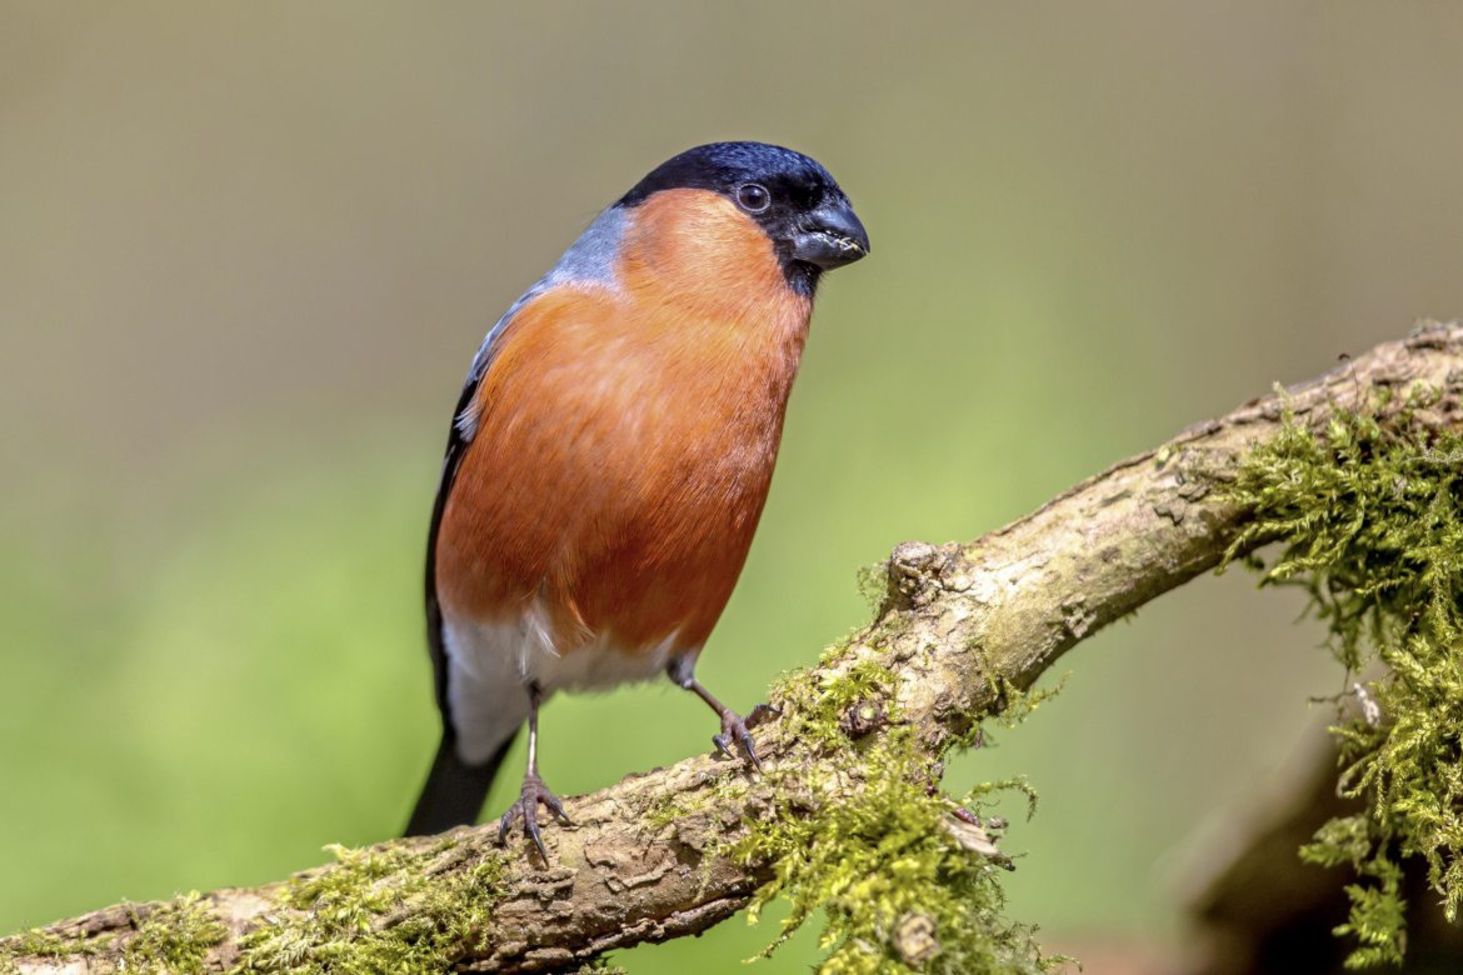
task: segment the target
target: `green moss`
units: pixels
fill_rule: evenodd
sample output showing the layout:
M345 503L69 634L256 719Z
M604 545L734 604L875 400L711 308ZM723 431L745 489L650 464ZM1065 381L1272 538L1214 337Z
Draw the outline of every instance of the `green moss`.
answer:
M1347 671L1353 693L1338 701L1337 737L1341 754L1340 793L1366 801L1364 814L1329 823L1302 852L1307 861L1354 868L1359 880L1348 887L1351 917L1336 930L1359 941L1347 964L1353 967L1401 961L1405 939L1400 858L1419 857L1450 921L1455 919L1463 896L1463 575L1463 438L1433 423L1437 392L1415 389L1405 402L1380 400L1366 413L1335 416L1323 431L1313 431L1288 416L1280 435L1251 453L1223 494L1253 512L1253 520L1235 542L1230 555L1261 542L1280 541L1283 550L1267 564L1251 558L1266 583L1300 585L1309 593L1315 612L1328 626L1328 646Z
M877 562L861 566L856 573L856 584L859 594L864 600L870 612L875 613L879 611L889 597L888 569L885 563Z
M1065 687L1070 674L1064 672L1053 686L1039 689L1022 688L1007 678L996 673L996 669L982 656L991 704L985 717L992 718L1008 730L1014 728L1029 717L1045 703L1060 694ZM980 727L977 723L970 734L958 743L963 746L975 744L978 739ZM983 652L976 648L977 653Z
M837 647L825 653L819 670L793 672L774 683L769 697L786 714L788 732L801 741L837 751L845 748L850 740L846 725L852 711L860 707L872 708L884 723L894 723L901 717L893 698L894 677L887 669L870 660L857 661L841 673L832 673L827 668L847 652L846 648Z
M334 848L337 864L294 879L280 895L285 910L248 934L241 943L243 954L236 971L243 975L290 973L306 975L394 972L427 972L447 970L464 948L481 942L498 896L504 861L496 852L483 853L447 840L421 851L398 847L352 850Z
M0 940L0 975L16 975L20 970L17 963L18 958L32 958L53 959L91 956L97 953L111 941L110 936L88 940L80 940L64 937L42 929L35 929Z
M390 847L355 850L335 848L336 864L300 875L276 892L280 910L269 912L258 927L242 938L234 975L356 975L447 971L465 948L479 944L488 927L503 871L503 858L495 850L487 853L449 839L425 848ZM229 932L197 893L134 912L132 932L81 941L45 931L32 931L0 943L0 973L14 973L20 957L98 956L121 943L118 971L188 975L205 971L210 949L222 942Z
M228 931L196 891L165 903L131 908L132 932L85 938L68 937L44 930L35 930L5 940L0 946L0 973L18 972L17 958L75 958L100 956L121 939L119 970L140 973L168 973L172 975L195 975L204 971L209 950L226 938Z
M732 846L732 855L746 863L775 861L775 879L759 891L752 908L752 918L770 899L786 899L791 911L769 953L820 909L826 918L820 944L828 952L819 970L830 975L870 975L916 971L951 973L1039 972L1051 970L1054 961L1043 958L1029 930L1003 917L1004 898L1000 884L1001 863L963 847L951 829L951 802L928 786L928 764L901 729L867 755L869 778L849 801L834 801L813 808L781 809Z
M7 967L14 969L14 959L23 957L32 958L58 958L95 955L103 950L112 940L112 936L105 936L93 939L81 940L65 937L43 929L35 929L0 940L0 973L7 971Z
M824 671L802 671L782 678L771 697L784 711L784 732L819 751L820 761L770 769L759 783L758 815L712 851L746 865L773 864L774 879L758 891L748 915L754 923L768 902L784 900L790 911L767 955L818 912L825 918L820 944L827 953L818 970L829 975L893 975L915 971L971 975L1052 971L1063 959L1043 957L1030 929L1005 919L1000 878L1010 862L964 846L953 813L956 803L938 788L940 762L922 751L896 704L894 674L876 663L863 659L833 676ZM978 810L998 791L1025 785L1002 783L979 787L964 802ZM719 802L748 788L740 779L728 778L706 802ZM835 647L824 662L846 661L848 647Z
M122 952L122 969L129 972L195 975L204 971L209 950L227 937L228 930L195 892L149 910L146 914L134 917L135 933L127 937Z

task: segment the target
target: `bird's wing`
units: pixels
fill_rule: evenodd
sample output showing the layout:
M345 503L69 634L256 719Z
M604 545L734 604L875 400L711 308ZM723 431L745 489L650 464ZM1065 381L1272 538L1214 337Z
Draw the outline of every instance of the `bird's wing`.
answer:
M536 298L557 287L573 284L610 284L614 279L615 267L626 222L624 210L612 205L597 217L544 277L516 300L488 332L474 358L454 412L429 530L425 574L425 592L429 648L434 670L436 694L448 735L452 734L447 695L448 667L441 608L438 600L435 565L439 527L461 462L476 432L480 405L476 394L498 351L503 334L521 309Z
M494 358L502 333L520 308L539 293L541 287L537 285L516 301L488 332L475 356L461 391L451 423L429 529L425 571L425 596L429 650L433 666L437 702L448 728L447 678L448 666L444 640L442 615L437 593L436 576L436 551L440 525L460 463L476 431L477 416L475 402L476 393Z

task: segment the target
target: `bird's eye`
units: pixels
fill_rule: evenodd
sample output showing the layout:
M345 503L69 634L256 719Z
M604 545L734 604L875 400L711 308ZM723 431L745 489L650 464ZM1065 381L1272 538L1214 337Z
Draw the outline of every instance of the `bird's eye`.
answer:
M736 195L737 201L742 208L751 213L759 213L765 211L770 205L770 193L763 185L756 183L747 183L738 187Z

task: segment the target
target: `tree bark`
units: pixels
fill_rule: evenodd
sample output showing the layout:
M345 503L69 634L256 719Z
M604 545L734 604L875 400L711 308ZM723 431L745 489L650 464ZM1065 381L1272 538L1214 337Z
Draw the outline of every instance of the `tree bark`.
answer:
M1005 527L967 543L898 545L886 564L888 593L871 621L827 669L843 672L856 661L873 660L896 675L899 709L932 757L1002 702L1002 682L1026 688L1066 651L1110 622L1218 564L1248 515L1213 492L1251 447L1276 433L1287 409L1302 422L1321 425L1337 410L1365 407L1376 390L1425 384L1446 394L1432 409L1444 425L1463 423L1463 327L1431 325L1400 341L1384 344L1324 375L1190 428L1160 447L1120 462ZM460 970L519 972L570 969L611 949L699 933L743 908L775 865L738 865L708 850L710 842L759 810L758 790L749 787L742 803L661 823L654 815L668 797L696 796L740 771L733 762L698 756L624 781L566 804L576 828L544 830L555 863L546 868L513 841L486 928L463 935L454 965ZM149 919L164 926L180 912L165 905L126 905L55 925L46 940L0 942L12 965L25 973L113 971ZM196 904L223 923L201 955L204 971L250 964L247 933L309 909L280 903L281 885L207 893ZM446 852L432 839L397 840L378 849L420 852L430 865L427 885L447 885L473 862L472 852L496 844L492 826L460 831L456 848ZM756 731L765 765L792 767L820 760L816 749L786 733L787 721L774 720Z

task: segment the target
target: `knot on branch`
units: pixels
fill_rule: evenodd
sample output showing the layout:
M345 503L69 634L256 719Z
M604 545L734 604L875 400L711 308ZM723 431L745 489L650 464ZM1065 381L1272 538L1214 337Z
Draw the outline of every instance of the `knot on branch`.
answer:
M910 541L899 544L893 551L886 565L888 590L885 606L881 608L881 615L891 609L906 610L930 604L945 589L944 578L953 568L958 558L959 546L953 543L939 546L924 542Z
M845 711L839 726L846 736L854 740L865 737L888 724L888 715L882 702L878 700L863 700L856 703Z

